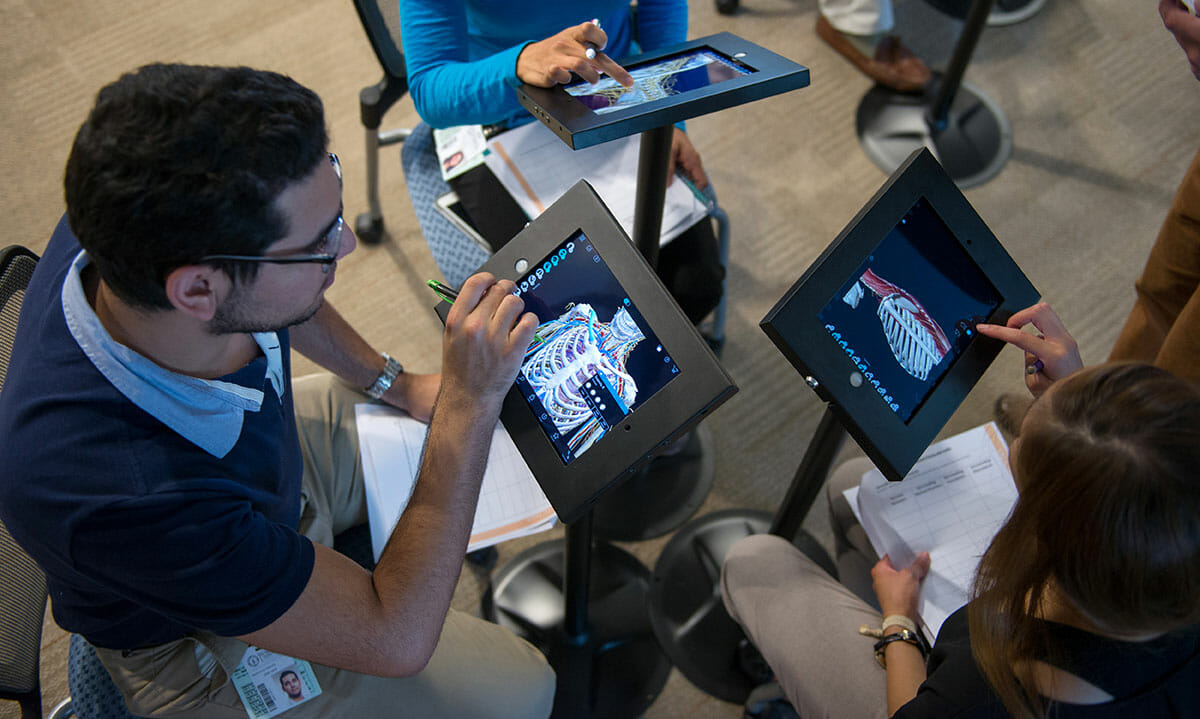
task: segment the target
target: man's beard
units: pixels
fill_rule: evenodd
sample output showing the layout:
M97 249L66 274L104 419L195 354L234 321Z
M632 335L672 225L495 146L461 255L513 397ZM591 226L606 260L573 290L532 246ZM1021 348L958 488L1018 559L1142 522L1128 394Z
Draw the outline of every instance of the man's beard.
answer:
M300 314L285 321L270 321L265 319L246 316L245 308L248 303L242 301L242 293L236 291L219 306L208 324L208 331L214 335L262 332L272 332L304 323L313 317L324 302L323 294L311 308Z

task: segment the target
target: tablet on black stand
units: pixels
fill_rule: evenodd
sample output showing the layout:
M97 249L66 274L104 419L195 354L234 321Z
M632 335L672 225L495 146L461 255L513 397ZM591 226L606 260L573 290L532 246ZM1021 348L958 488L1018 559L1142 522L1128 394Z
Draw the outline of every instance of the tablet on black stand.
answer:
M836 576L836 569L819 544L800 529L834 462L848 430L888 479L901 480L1002 348L1002 343L976 334L973 325L983 321L1003 324L1014 312L1036 302L1039 295L928 150L913 152L761 322L762 328L828 406L775 516L752 510L727 510L699 518L682 527L664 549L655 568L650 606L654 630L680 671L701 688L728 701L742 702L754 685L739 665L737 647L745 635L712 597L718 591L719 566L731 545L749 534L768 532L787 538Z
M976 334L974 327L981 322L1004 324L1013 313L1038 301L1039 294L927 149L914 152L761 322L763 329L839 419L879 469L891 481L901 480L973 387L1004 344Z
M560 679L555 714L566 716L630 716L642 712L665 683L670 665L657 646L644 606L650 572L634 557L608 544L598 542L593 572L589 507L737 391L731 379L591 187L582 180L485 263L481 270L515 281L518 294L541 323L500 413L503 423L562 521L568 524L568 542L547 542L524 551L496 574L493 591L485 597L484 615L529 639L547 654ZM438 312L444 317L449 306L442 302ZM602 692L591 691L596 682L606 687Z
M627 89L606 75L595 85L583 81L547 88L521 84L518 89L519 102L574 149L579 149L768 97L809 85L809 69L726 31L617 61L631 73L636 85Z
M618 59L636 79L635 87L627 90L605 76L595 86L582 81L546 89L521 84L516 90L522 104L572 148L580 148L641 132L633 234L635 243L650 266L656 266L674 123L808 85L808 69L744 39L725 32L634 56ZM714 469L710 451L706 452L708 434L700 430L669 468L660 463L648 469L596 508L597 534L611 539L632 540L647 539L671 531L688 519L711 489Z

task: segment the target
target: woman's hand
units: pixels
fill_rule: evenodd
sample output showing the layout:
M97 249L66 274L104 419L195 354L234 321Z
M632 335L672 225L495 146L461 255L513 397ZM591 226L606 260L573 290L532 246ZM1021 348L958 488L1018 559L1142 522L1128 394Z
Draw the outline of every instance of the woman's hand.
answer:
M676 127L673 134L670 163L668 173L668 185L673 180L676 167L693 183L698 190L704 190L708 185L706 174L703 169L700 157L685 132Z
M606 46L607 36L599 26L591 22L586 22L569 27L546 39L526 45L517 59L516 75L522 82L539 87L550 87L571 82L572 72L593 85L599 81L601 73L606 73L623 86L632 87L633 79L627 71L601 51ZM590 46L596 50L594 59L587 58L586 53Z
M914 619L918 616L918 603L922 582L929 570L931 560L928 552L921 552L917 556L912 565L898 571L886 554L871 570L874 590L884 616L901 615Z
M1065 377L1083 367L1077 344L1065 327L1062 321L1048 304L1042 302L1018 312L1009 319L1006 326L980 324L975 327L983 335L1004 341L1025 351L1026 384L1033 396L1038 397L1056 381ZM1031 324L1038 330L1038 334L1021 331L1026 324Z

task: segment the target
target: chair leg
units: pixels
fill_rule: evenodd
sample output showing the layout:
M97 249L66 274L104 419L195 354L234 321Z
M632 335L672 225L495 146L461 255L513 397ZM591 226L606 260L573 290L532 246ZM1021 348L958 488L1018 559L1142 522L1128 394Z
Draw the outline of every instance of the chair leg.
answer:
M358 239L366 244L376 244L381 241L383 233L383 221L378 189L378 169L379 137L378 128L365 128L365 156L366 188L369 211L357 216L355 222L355 233Z

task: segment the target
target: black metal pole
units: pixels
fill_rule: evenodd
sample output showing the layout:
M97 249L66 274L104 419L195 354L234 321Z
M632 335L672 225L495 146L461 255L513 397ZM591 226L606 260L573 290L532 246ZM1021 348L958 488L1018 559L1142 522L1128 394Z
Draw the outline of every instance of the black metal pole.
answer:
M926 120L934 132L944 129L948 120L949 110L957 93L972 55L989 17L995 0L973 0L966 19L964 27L957 42L951 59L941 79L935 100L930 106Z
M580 519L566 526L564 562L564 632L570 642L581 645L586 642L589 634L588 611L588 602L592 536L592 513L589 509Z
M657 267L660 235L674 125L668 125L645 131L641 134L633 232L634 242L651 267Z
M782 504L772 520L769 532L791 541L795 538L809 510L825 481L846 436L845 429L827 406Z

